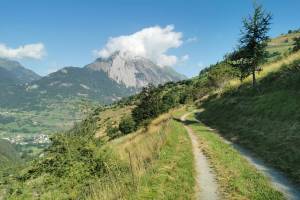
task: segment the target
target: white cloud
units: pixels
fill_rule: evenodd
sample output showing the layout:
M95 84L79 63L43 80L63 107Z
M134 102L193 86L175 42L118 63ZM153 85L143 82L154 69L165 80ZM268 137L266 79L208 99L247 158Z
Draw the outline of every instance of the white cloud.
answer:
M186 61L190 59L188 58L190 58L188 54L187 54L183 56L182 56L180 60L181 62L185 62Z
M103 58L107 58L112 54L117 51L127 55L137 56L141 56L147 58L151 60L160 66L172 66L176 64L179 60L176 55L171 55L167 54L168 50L173 48L177 48L181 46L183 42L181 32L174 32L174 25L169 25L163 28L159 26L156 26L145 28L133 34L110 38L106 44L104 48L94 51L94 54Z
M0 57L8 58L13 59L21 59L26 58L37 59L41 59L46 53L45 48L43 43L37 43L33 44L29 44L17 47L18 48L12 48L8 47L4 44L0 44Z
M184 42L189 43L197 42L198 40L198 38L196 37L192 37L190 38L189 38Z

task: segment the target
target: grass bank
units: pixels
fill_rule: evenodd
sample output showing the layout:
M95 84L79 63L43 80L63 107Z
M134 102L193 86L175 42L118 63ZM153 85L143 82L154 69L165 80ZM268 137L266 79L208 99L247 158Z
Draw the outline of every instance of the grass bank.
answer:
M94 184L91 189L91 194L86 198L92 200L104 198L105 199L192 199L194 194L194 179L193 156L190 141L186 132L182 125L171 118L172 114L168 113L160 116L151 123L147 129L119 138L111 142L106 148L113 149L115 156L120 160L113 165L127 166L122 168L113 168L117 170L110 171L108 177Z
M214 169L217 174L217 178L221 189L225 199L254 199L261 200L270 199L274 200L279 199L284 199L281 193L274 190L270 185L267 179L262 175L252 166L235 150L228 144L224 143L222 139L209 128L203 124L196 121L195 116L191 114L188 119L189 125L199 137L199 141L201 145L202 149L209 159Z
M282 65L278 71L270 73L260 80L258 84L260 91L255 91L247 83L235 89L226 92L219 96L213 96L201 105L204 110L200 116L201 121L218 130L226 138L240 144L249 149L270 164L284 172L297 183L300 184L300 137L299 133L300 129L300 74L300 59L291 63Z
M137 191L136 195L132 198L134 199L192 199L194 195L194 176L195 174L193 164L193 156L191 148L191 144L183 125L173 120L170 123L169 129L167 131L168 136L165 145L162 149L160 153L157 161L153 163L153 166L145 174L141 179L140 186Z

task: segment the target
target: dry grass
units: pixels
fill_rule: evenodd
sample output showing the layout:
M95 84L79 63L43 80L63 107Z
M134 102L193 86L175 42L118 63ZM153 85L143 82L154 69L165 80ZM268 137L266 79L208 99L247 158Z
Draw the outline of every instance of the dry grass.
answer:
M152 122L147 128L146 130L140 130L136 133L129 135L125 138L114 144L114 148L122 160L129 161L133 167L134 173L139 174L139 175L143 173L151 161L160 150L163 145L165 141L165 137L164 130L166 129L171 118L171 114L167 113L160 116L154 120Z
M107 127L109 124L113 125L117 125L120 121L122 117L128 115L131 111L133 107L131 106L126 106L122 108L116 107L118 108L113 108L102 111L99 115L99 121L97 122L98 128L97 132L96 133L96 137L98 138L100 137L104 139L106 136L106 131Z
M300 37L300 32L296 33L286 34L272 39L268 44L267 50L271 53L278 51L282 55L287 52L288 52L289 48L293 48L293 38ZM296 52L289 55L285 56L281 59L266 63L262 67L263 70L260 72L256 72L257 79L259 80L263 78L269 74L271 72L275 72L279 70L283 65L287 65L292 63L294 61L300 59L300 52ZM227 86L225 90L237 88L238 87L242 84L239 79L232 79ZM250 76L244 80L244 83L249 83L252 81L252 77ZM223 89L222 91L218 91L217 93L223 93Z
M285 58L281 59L281 60L270 63L267 64L263 66L263 71L257 74L259 79L263 78L271 72L275 72L279 70L283 65L288 65L295 61L300 59L300 52L297 52L290 55Z
M286 43L289 44L291 44L294 37L295 38L300 36L300 33L299 32L295 33L297 32L293 33L282 35L278 37L272 39L268 44L269 47L275 46ZM288 40L288 42L284 42L287 40Z
M147 128L114 140L110 141L104 148L111 150L109 160L106 165L107 171L107 175L92 185L88 193L86 199L93 200L103 199L107 200L120 199L192 199L193 193L194 179L193 156L190 146L190 141L186 132L181 123L172 120L175 111L171 111L160 116L151 122ZM186 112L185 106L179 112Z
M282 54L287 51L288 51L289 48L292 48L294 43L293 38L300 37L300 33L298 32L299 33L294 33L282 35L278 37L272 39L268 44L267 50L271 53L276 52L278 52Z
M288 65L295 61L300 59L300 52L296 52L280 60L269 63L266 64L262 66L263 70L260 72L256 72L257 78L257 80L260 80L268 75L268 74L279 71L283 65ZM244 83L249 83L252 81L252 77L250 76L244 80L243 83L240 82L240 80L236 79L231 80L228 85L227 89L233 89L238 87L242 84Z
M114 159L112 159L107 165L108 175L94 184L90 190L90 195L87 199L95 200L96 199L128 199L132 192L136 190L141 177L152 164L153 161L157 158L160 151L166 140L166 130L171 119L171 114L167 113L152 121L147 129L143 129L136 132L112 141L105 147L113 150Z

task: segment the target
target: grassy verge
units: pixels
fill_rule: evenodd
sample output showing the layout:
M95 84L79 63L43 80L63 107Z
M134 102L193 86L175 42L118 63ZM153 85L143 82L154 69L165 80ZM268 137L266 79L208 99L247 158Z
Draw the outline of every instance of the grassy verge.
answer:
M194 179L193 156L191 148L191 144L186 132L183 126L179 123L172 120L170 123L168 130L166 130L168 135L165 146L162 148L157 161L153 165L145 174L140 181L140 185L136 193L132 198L133 199L192 199L194 194Z
M171 119L171 114L164 114L153 121L146 130L140 130L137 132L115 140L106 146L115 152L110 154L111 160L107 164L112 167L112 170L108 170L107 175L93 185L90 190L91 192L86 198L91 200L100 199L188 199L192 199L194 192L194 182L193 155L191 149L191 145L189 140L187 134L181 124ZM112 154L118 159L113 159Z
M237 151L232 148L229 144L224 143L222 139L210 129L204 125L200 123L191 123L190 126L199 137L200 142L204 152L209 158L217 174L219 184L220 184L222 192L226 199L255 199L260 200L270 199L274 200L279 199L283 199L282 194L276 191L269 185L268 180L264 176L257 172L255 168L250 165L245 159L241 157ZM195 121L193 114L188 117L191 122Z

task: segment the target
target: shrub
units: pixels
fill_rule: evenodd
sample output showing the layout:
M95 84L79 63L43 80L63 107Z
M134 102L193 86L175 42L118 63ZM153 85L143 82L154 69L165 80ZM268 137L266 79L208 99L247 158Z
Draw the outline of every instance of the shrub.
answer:
M132 132L135 131L136 127L135 121L133 120L131 116L127 116L122 118L120 123L119 126L119 131L124 134L127 134Z
M132 117L136 124L139 125L144 121L155 118L156 117L161 113L161 100L159 90L154 87L153 85L149 85L148 87L143 88L143 89L140 95L139 103L138 103L136 108L134 108L132 113Z
M107 135L111 138L110 139L118 138L117 137L121 136L120 131L119 133L119 128L114 126L111 124L109 124L106 129L106 131Z
M178 95L174 92L169 92L165 94L162 98L162 111L165 112L169 111L171 108L175 107L178 103L179 99Z
M237 69L228 64L224 62L222 62L210 67L212 68L211 69L207 74L208 82L210 86L217 88L223 88L229 80L230 80L235 77L239 77L239 73Z
M179 102L180 104L184 104L191 103L193 100L193 96L191 92L191 90L186 90L186 91L180 94Z
M300 49L300 37L295 38L294 39L293 38L294 42L293 52L299 51Z

